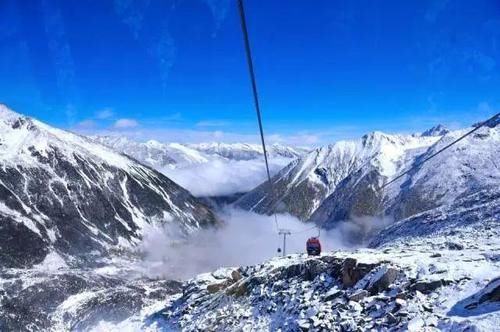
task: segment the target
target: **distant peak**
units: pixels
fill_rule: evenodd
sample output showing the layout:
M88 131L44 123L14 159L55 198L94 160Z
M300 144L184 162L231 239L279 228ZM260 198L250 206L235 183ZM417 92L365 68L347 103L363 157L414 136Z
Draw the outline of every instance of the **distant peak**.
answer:
M425 131L420 135L422 136L442 136L450 132L447 128L440 124L438 125L433 127Z
M152 147L159 148L163 147L163 144L156 140L152 139L150 141L149 139L146 143L147 146Z

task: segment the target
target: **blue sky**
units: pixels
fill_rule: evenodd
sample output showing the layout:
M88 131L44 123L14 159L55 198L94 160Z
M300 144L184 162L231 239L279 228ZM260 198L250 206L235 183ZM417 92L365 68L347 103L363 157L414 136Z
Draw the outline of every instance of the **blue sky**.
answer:
M85 133L122 133L142 139L154 138L165 141L257 141L257 128L235 1L219 0L83 0L78 2L59 0L2 0L0 4L0 100L18 112L34 116L53 125ZM500 4L497 0L457 1L366 1L296 0L280 1L246 0L246 9L266 132L271 140L300 144L324 144L338 139L355 137L369 131L408 132L422 130L439 122L452 127L464 126L498 112L500 103Z

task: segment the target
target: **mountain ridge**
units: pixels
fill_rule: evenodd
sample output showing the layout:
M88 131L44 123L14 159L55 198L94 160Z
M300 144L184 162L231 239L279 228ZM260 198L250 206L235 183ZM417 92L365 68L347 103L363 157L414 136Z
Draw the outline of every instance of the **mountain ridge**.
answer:
M69 258L91 255L98 257L113 248L131 248L141 239L141 231L145 225L153 223L177 223L187 233L219 222L211 210L165 176L127 156L118 153L85 137L51 127L37 120L13 112L4 105L0 106L0 212L1 223L0 264L11 266L27 266L41 262L49 252L55 250Z
M392 135L376 131L365 135L358 139L341 141L316 149L298 160L291 163L276 175L272 179L275 192L273 196L269 197L269 188L265 182L241 198L236 204L242 208L265 214L273 212L272 206L278 206L277 212L289 212L303 220L308 219L327 197L333 193L338 185L351 174L361 168L371 165L379 170L382 175L388 177L393 175L401 168L400 161L406 150L414 150L429 146L437 141L440 137L430 137L418 135ZM305 197L309 198L311 202L305 202Z

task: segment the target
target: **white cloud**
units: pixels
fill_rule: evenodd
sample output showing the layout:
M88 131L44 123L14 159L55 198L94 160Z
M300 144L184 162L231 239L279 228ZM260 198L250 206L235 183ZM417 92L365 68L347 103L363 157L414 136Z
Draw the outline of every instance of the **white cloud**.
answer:
M224 226L219 228L212 228L201 230L187 237L179 230L175 221L162 225L148 225L144 230L143 240L139 247L144 258L139 267L145 275L170 279L184 279L193 277L200 273L212 271L222 267L232 267L254 265L278 255L277 249L282 247L283 237L277 234L277 228L273 216L262 215L232 207L227 207L217 212L220 220L224 221ZM308 238L320 236L323 251L355 248L365 246L372 236L380 230L393 222L390 218L363 217L338 223L335 228L328 230L322 230L320 235L312 223L305 223L288 214L277 214L278 227L290 230L292 234L287 237L286 250L287 254L305 253L305 245Z
M109 108L105 108L99 111L95 114L95 118L100 119L108 119L114 116L114 114L115 114L113 109L108 107Z
M120 129L125 129L134 128L138 127L139 124L138 121L134 120L135 119L121 118L123 119L119 119L113 124L113 128Z
M277 255L277 249L282 246L282 237L277 234L273 216L259 215L255 213L233 208L227 208L219 213L219 218L225 222L225 226L221 228L201 230L186 238L180 233L173 223L163 226L154 226L146 229L141 246L144 256L142 266L145 274L151 277L158 277L180 279L190 278L199 273L211 271L221 267L230 267L256 264ZM316 228L310 229L312 224L303 223L293 216L287 215L278 215L279 228L288 228L294 233L287 238L287 253L304 253L307 238L318 235ZM343 243L341 233L333 230L328 232L323 232L321 238L323 250L332 250L346 247Z
M258 159L254 160L231 161L215 160L207 163L199 164L181 168L166 168L160 171L183 187L187 189L194 195L199 197L228 195L236 193L248 192L266 180L266 173L263 160ZM283 158L275 158L270 160L270 168L273 175L289 163L292 160Z

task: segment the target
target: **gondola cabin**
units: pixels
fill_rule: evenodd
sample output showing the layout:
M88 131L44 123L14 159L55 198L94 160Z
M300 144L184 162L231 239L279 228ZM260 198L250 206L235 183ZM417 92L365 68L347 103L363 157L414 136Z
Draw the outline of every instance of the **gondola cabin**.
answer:
M321 254L321 244L318 238L316 237L312 237L308 239L306 243L306 250L308 255L312 256L316 256Z

